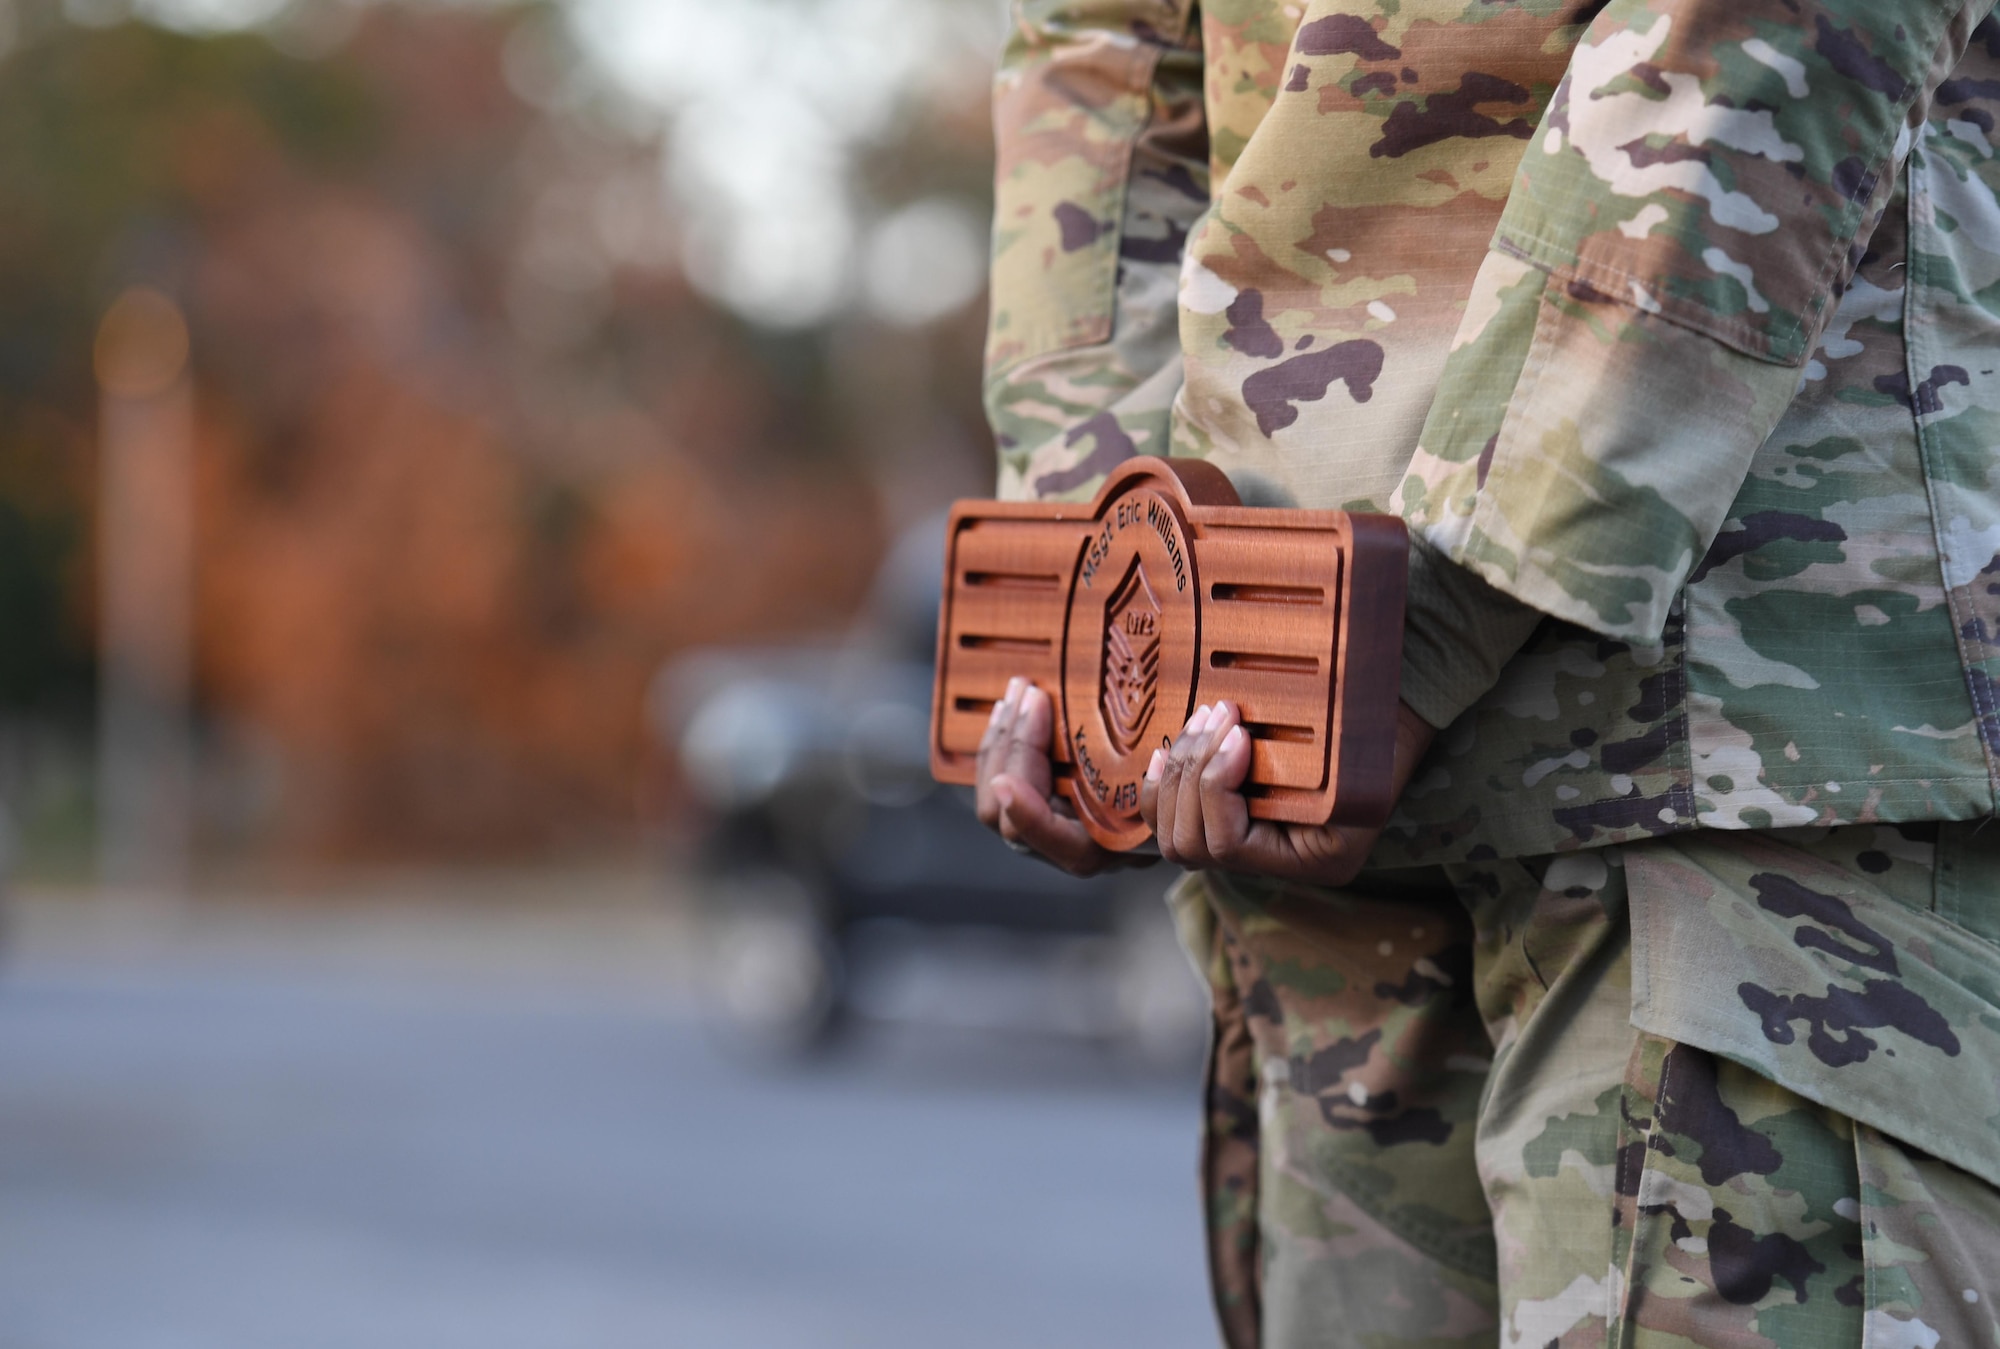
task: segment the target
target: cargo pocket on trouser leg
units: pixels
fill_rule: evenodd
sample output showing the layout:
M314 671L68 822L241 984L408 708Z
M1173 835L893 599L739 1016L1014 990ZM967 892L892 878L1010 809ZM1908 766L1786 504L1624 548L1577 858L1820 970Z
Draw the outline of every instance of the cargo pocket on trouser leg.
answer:
M1248 1036L1256 1096L1257 1326L1262 1349L1490 1349L1496 1320L1491 1228L1474 1161L1474 1132L1488 1044L1470 995L1470 930L1456 897L1433 881L1374 879L1344 890L1260 884L1237 877L1205 876Z
M1329 1126L1320 1097L1297 1090L1285 1060L1266 1060L1261 1071L1262 1152L1259 1176L1263 1349L1489 1349L1494 1342L1496 1298L1490 1238L1484 1224L1467 1224L1461 1212L1480 1195L1469 1135L1436 1149L1421 1142L1367 1146ZM1390 1149L1422 1155L1433 1164L1421 1170L1401 1165Z
M1856 1124L1854 1144L1860 1179L1860 1216L1866 1265L1864 1286L1855 1292L1864 1301L1866 1349L1991 1349L2000 1343L2000 1193L1975 1176L1905 1146L1867 1125Z
M1641 1038L1628 1088L1618 1169L1614 1283L1621 1302L1608 1343L1622 1349L1770 1344L1785 1349L1859 1349L1863 1342L1861 1236L1853 1122L1737 1065L1691 1046L1648 1035Z

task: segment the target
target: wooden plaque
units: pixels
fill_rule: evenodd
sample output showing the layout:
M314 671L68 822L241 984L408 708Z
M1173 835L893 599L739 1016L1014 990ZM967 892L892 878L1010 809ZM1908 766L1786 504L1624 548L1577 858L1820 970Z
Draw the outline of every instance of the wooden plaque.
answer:
M1239 706L1254 746L1247 793L1253 817L1289 823L1379 826L1389 814L1408 546L1405 526L1393 517L1333 511L1244 507L1224 473L1202 460L1134 458L1119 466L1092 504L960 501L950 515L932 720L932 766L940 782L973 784L978 744L1010 678L1026 676L1051 696L1058 717L1054 749L1056 782L1094 838L1110 850L1131 851L1150 837L1138 810L1139 785L1154 750L1171 743L1197 705L1227 700Z

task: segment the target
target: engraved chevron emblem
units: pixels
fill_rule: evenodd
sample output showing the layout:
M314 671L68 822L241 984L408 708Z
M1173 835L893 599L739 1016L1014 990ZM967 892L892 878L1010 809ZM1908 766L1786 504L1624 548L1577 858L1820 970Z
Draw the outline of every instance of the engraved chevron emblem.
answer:
M1156 703L1160 653L1160 606L1136 557L1106 609L1101 707L1109 740L1120 755L1131 754L1143 738Z

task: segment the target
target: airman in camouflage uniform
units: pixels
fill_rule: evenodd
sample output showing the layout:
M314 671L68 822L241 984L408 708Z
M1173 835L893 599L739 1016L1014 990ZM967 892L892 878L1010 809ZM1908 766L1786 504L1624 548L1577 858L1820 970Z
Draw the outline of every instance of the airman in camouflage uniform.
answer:
M1218 1011L1204 1168L1218 1309L1230 1345L2000 1345L2000 829L2000 679L2000 28L1989 0L1089 0L1020 0L995 99L1001 157L988 389L1005 497L1084 497L1135 452L1208 457L1251 503L1396 511L1414 531L1400 808L1380 838L1249 825L1237 793L1248 750L1236 708L1202 709L1157 769L1146 803L1167 856L1197 869L1175 897L1184 937L1207 971ZM980 799L988 822L1068 867L1103 865L1047 802L1047 699L1020 687L995 711Z

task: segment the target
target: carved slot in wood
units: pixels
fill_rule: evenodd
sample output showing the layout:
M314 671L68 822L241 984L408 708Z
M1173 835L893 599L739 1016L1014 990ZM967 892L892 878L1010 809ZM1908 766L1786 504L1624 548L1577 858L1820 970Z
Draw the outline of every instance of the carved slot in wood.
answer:
M1060 588L1063 579L1055 573L1026 573L991 571L967 571L964 575L964 585L973 588L1033 590L1052 591Z
M1311 726L1294 725L1252 721L1244 723L1246 730L1253 739L1283 743L1312 745L1317 742L1318 734Z
M969 634L962 634L957 641L961 649L1043 655L1053 650L1053 639Z
M1225 583L1217 583L1211 587L1211 598L1221 602L1318 606L1325 602L1325 591L1319 587Z
M1230 669L1261 673L1310 676L1319 673L1320 661L1315 657L1302 657L1256 652L1216 651L1211 654L1209 662L1212 668L1220 670Z

